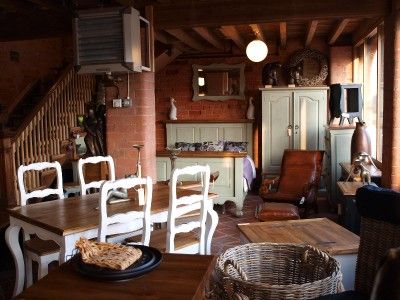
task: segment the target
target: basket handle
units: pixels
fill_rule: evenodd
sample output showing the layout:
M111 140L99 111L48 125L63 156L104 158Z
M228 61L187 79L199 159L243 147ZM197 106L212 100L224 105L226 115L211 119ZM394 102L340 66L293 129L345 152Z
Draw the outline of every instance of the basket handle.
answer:
M230 283L231 279L228 277L223 277L222 279L222 283L228 299L231 300L249 300L250 298L244 294L243 293L235 292L234 291L234 286Z
M247 276L241 267L235 261L231 259L227 259L224 264L224 272L227 273L228 273L228 268L230 264L233 268L234 268L241 278L242 280L246 281L248 280Z

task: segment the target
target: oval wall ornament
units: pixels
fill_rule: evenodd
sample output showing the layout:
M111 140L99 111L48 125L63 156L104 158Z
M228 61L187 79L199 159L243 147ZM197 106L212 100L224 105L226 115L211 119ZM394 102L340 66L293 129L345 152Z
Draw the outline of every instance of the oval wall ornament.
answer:
M299 66L303 66L306 60L312 60L316 61L319 65L319 73L316 75L308 76L301 73L297 73L296 78L295 77L296 83L300 86L315 86L324 85L324 81L325 81L328 75L328 65L326 56L322 53L316 50L310 49L303 49L305 50L300 50L294 53L291 57L289 61L288 67L289 71L289 75L292 76L292 70L295 70L299 68Z

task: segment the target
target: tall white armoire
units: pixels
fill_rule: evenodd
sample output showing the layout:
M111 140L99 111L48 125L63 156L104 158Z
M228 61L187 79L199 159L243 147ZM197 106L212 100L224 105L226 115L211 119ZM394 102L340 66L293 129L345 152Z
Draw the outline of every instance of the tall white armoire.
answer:
M327 95L328 87L307 87L281 88L261 88L262 94L262 171L268 175L279 175L283 152L286 149L325 150L324 131L324 127L327 123Z

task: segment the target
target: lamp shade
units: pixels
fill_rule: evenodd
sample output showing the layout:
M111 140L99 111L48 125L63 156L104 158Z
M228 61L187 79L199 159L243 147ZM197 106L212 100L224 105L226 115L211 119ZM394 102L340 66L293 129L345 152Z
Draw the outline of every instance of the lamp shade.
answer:
M268 52L268 48L266 44L263 41L259 40L254 40L248 44L246 48L246 54L249 59L254 62L259 62L263 60L267 57Z

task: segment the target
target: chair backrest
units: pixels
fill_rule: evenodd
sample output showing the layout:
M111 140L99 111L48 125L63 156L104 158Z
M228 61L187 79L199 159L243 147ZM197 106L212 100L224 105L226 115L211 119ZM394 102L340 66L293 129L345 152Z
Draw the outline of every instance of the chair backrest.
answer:
M84 171L83 171L85 163L86 164L97 164L99 163L106 162L108 166L109 178L110 182L115 180L115 168L113 158L110 156L92 156L94 157L90 157L83 159L82 157L78 162L78 172L81 190L81 195L86 195L88 189L93 188L99 189L101 185L106 181L104 180L92 181L87 183L85 180Z
M171 253L175 252L175 235L179 233L192 231L196 228L200 228L199 239L199 247L198 254L205 254L206 230L205 225L207 214L207 205L211 205L208 201L208 196L210 176L210 166L193 165L195 166L188 166L181 169L176 168L172 171L170 185L169 206L167 228L166 252ZM178 177L182 175L196 175L196 174L200 175L202 186L201 194L195 194L178 198L177 195L177 187ZM192 221L177 225L175 219L196 210L200 210L200 214L198 220Z
M62 172L60 163L56 161L57 162L45 162L33 163L26 166L22 165L19 167L17 172L18 184L20 192L21 202L21 206L25 206L28 199L35 198L42 198L53 194L57 194L60 200L64 198L63 187ZM40 190L35 190L31 192L27 192L24 182L24 173L30 171L40 171L48 168L56 170L57 178L57 188L53 189L54 188L47 188Z
M126 178L113 181L105 181L102 185L100 191L100 203L99 201L100 213L98 240L100 242L104 242L107 235L122 234L142 229L142 235L141 244L145 245L149 245L151 230L151 223L150 214L152 199L152 181L150 177L144 178ZM113 204L107 205L108 196L108 192L118 188L129 189L135 187L144 188L145 202L142 210L133 211L134 210L123 213L117 213L112 215L108 215L108 207L114 205L121 205L119 204Z
M378 266L385 255L390 248L400 247L400 193L391 190L370 185L366 185L356 191L356 197L357 209L361 216L360 239L356 269L355 290L369 296L372 290Z
M294 150L287 150L284 151L281 168L281 172L279 180L278 191L288 194L297 194L300 198L304 192L304 188L310 184L314 184L318 186L321 174L324 151Z

